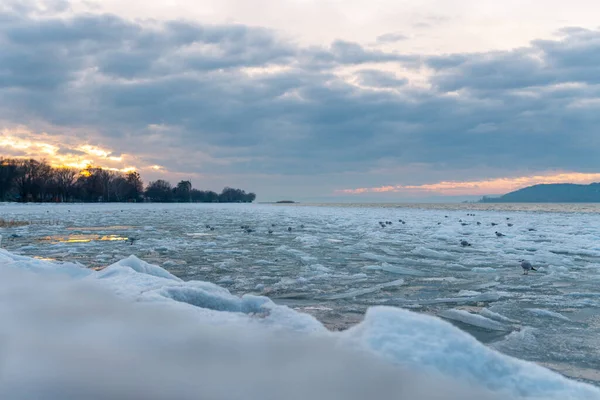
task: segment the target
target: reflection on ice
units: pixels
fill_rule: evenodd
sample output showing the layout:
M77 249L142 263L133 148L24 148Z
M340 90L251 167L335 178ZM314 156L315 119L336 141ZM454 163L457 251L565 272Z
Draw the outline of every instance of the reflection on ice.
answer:
M74 234L65 236L59 235L46 236L40 239L42 241L51 242L52 244L65 243L89 243L93 241L100 241L102 242L106 241L110 242L117 241L126 241L130 240L130 238L117 235L108 235L86 234Z

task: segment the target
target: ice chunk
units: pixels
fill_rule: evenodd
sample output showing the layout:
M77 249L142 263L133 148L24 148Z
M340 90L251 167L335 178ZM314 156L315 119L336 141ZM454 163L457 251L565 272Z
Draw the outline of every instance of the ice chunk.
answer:
M132 255L127 258L119 261L113 264L105 269L106 271L110 271L116 268L129 268L139 273L145 274L177 281L181 281L181 279L176 277L170 273L159 266L153 265L141 260Z
M519 323L519 321L511 319L502 315L498 313L496 313L486 308L483 308L480 312L481 315L485 317L504 322L515 323Z
M417 255L428 258L439 259L452 259L453 257L452 255L446 252L442 252L422 247L417 247L411 251L412 254Z
M456 321L464 323L473 326L489 330L500 331L510 331L510 328L500 323L487 318L480 315L470 313L466 311L457 309L453 309L449 310L445 310L438 314L439 316L447 319Z
M469 290L461 290L457 295L460 297L465 297L476 296L481 294L481 292Z
M326 297L326 299L331 300L336 300L340 299L351 298L361 296L369 293L373 293L378 291L384 288L401 286L405 283L403 279L393 281L389 282L375 285L368 288L358 289L347 292Z
M490 292L488 293L482 293L482 294L470 297L441 298L432 299L414 300L404 300L402 299L398 300L398 303L403 304L413 304L417 303L422 305L451 303L458 304L475 304L481 302L486 302L497 301L503 297L503 295L499 293Z
M380 270L391 273L403 275L418 276L425 276L426 274L420 271L410 268L399 266L392 265L384 263L380 265L372 265L363 267L363 269L368 270Z
M556 373L532 363L519 360L506 356L486 347L471 336L448 323L437 318L404 310L387 307L375 307L368 310L364 322L341 334L346 340L365 349L373 351L392 363L409 367L414 371L423 371L440 373L460 381L467 382L513 398L528 398L552 400L575 399L600 399L600 389L570 380Z
M526 310L538 316L548 317L558 319L565 321L569 321L571 320L567 317L559 313L550 311L548 310L535 308L531 308Z

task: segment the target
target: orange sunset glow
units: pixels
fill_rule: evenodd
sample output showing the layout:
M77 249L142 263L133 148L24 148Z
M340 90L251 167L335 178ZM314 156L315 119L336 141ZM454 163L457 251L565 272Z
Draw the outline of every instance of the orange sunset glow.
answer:
M499 178L486 180L472 181L444 181L432 184L416 185L398 185L367 188L347 189L338 190L336 193L356 195L371 193L406 192L421 193L426 192L435 194L456 196L461 195L498 195L503 194L529 186L539 184L564 183L570 183L587 184L600 181L600 173L588 173L564 172L551 174L528 176Z
M112 150L95 145L74 143L65 143L62 137L41 133L34 133L26 129L0 130L0 154L13 158L25 158L44 159L51 165L57 167L61 166L79 169L83 169L90 165L113 171L117 171L125 173L140 170L150 169L157 172L165 172L164 166L156 165L145 165L138 157L128 154L122 154L116 155Z

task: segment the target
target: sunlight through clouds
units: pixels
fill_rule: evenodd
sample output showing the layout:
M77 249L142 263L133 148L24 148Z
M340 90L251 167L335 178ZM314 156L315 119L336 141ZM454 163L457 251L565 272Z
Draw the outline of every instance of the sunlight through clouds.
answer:
M146 165L137 157L127 154L114 155L113 151L102 147L88 144L67 144L64 137L32 132L24 127L13 129L6 129L0 130L0 154L13 158L30 158L47 161L51 165L57 167L61 166L79 169L83 169L90 165L113 171L117 171L125 173L140 170L150 169L156 172L166 172L164 167L157 165Z

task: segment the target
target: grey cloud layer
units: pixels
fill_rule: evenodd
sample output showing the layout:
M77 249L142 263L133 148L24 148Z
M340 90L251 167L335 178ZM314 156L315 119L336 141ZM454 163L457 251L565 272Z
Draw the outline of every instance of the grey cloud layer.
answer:
M600 32L573 28L563 30L556 40L536 41L528 47L506 52L420 56L384 52L341 40L327 46L303 48L267 29L237 25L205 25L182 21L129 21L113 15L79 14L66 17L34 17L25 11L0 12L0 120L30 125L42 120L58 127L83 128L96 132L118 152L160 154L167 168L186 172L267 174L274 171L282 175L323 174L375 169L383 162L398 166L419 163L433 168L464 169L473 166L506 169L508 175L513 168L540 170L555 168L584 171L598 169L599 127ZM400 66L414 72L425 66L433 72L429 88L411 84L411 79L380 71L372 66L380 63ZM227 163L191 162L184 155L205 152ZM339 70L355 69L358 87L340 77ZM395 33L379 39L386 42L403 39ZM163 128L155 131L149 128L152 124Z

